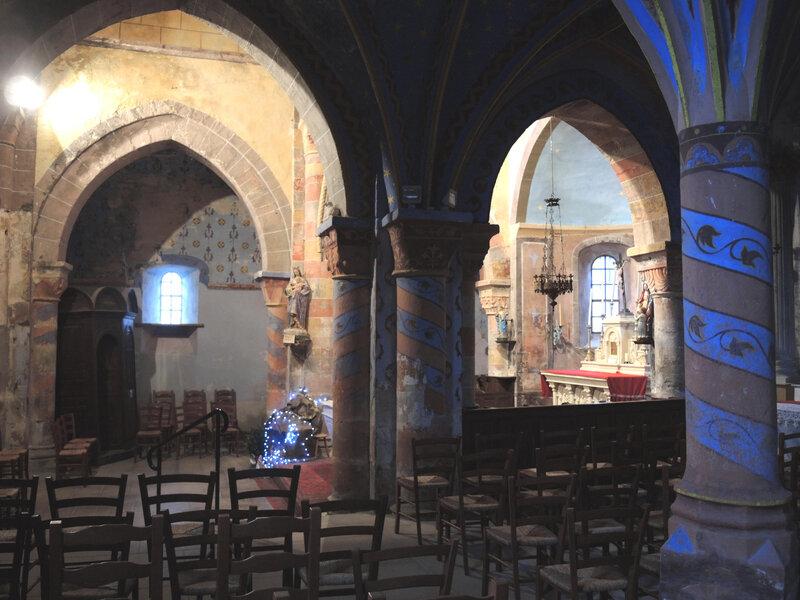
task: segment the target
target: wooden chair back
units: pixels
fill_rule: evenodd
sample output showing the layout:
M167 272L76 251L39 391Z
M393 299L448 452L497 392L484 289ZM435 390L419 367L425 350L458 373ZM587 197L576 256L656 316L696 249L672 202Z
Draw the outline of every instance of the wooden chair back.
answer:
M500 433L486 434L476 433L474 441L475 451L491 449L505 449L514 451L514 463L511 470L516 473L517 467L517 463L519 459L524 435L522 432L502 432Z
M40 517L26 512L17 512L10 515L4 511L0 513L0 587L3 591L3 596L11 600L23 600L27 597L28 585L28 574L30 570L31 550L35 548L40 548L39 556L41 557L43 544L42 525ZM43 599L47 597L45 583L41 587Z
M36 503L38 487L38 475L30 478L0 478L0 516L8 517L23 513L33 515L36 511Z
M152 552L149 559L147 553L141 553L142 561L132 561L130 549L132 542L146 541L154 548L162 548L164 538L164 521L162 516L155 516L151 525L140 527L125 523L119 523L89 526L66 532L61 520L56 520L50 523L50 540L48 552L48 573L51 598L55 600L70 596L65 595L65 587L70 587L70 594L80 594L75 588L83 589L88 598L91 593L98 597L103 590L112 597L118 598L130 595L137 597L138 579L145 577L149 579L149 597L153 600L162 600L162 567L161 552ZM70 552L108 552L112 558L77 566L65 558Z
M636 464L602 467L591 469L582 467L579 473L576 504L581 510L585 510L609 506L617 506L632 507L636 504L642 472L642 465Z
M314 600L318 597L320 552L320 508L311 508L307 518L289 516L279 517L263 517L242 523L234 523L227 514L220 516L217 552L219 563L217 574L216 600L224 600L245 598L249 600L270 599L276 591L286 591L292 599ZM256 539L291 538L295 534L302 534L306 542L303 551L294 551L290 548L265 554L252 554ZM300 589L287 585L286 579L283 586L269 585L261 588L257 575L298 570L305 569L307 573L306 588ZM252 576L253 589L246 594L230 594L229 581L232 576L241 578ZM241 555L237 555L237 548L241 548Z
M121 516L123 511L127 480L127 474L123 474L117 477L107 476L97 476L55 480L51 477L46 477L45 482L51 519L62 519L66 516L76 515L85 516L101 516L110 515Z
M364 551L356 549L352 550L353 572L357 600L367 600L370 596L394 590L405 590L419 588L434 588L434 594L443 595L451 594L453 574L457 552L457 542L454 540L447 544L405 546L373 551ZM420 561L428 560L432 563L444 556L441 572L420 568ZM364 573L380 572L380 575L364 577ZM377 566L378 570L374 569L373 565Z
M228 475L231 505L232 509L239 510L245 506L256 505L258 509L258 516L295 516L297 495L301 468L299 464L291 467L259 468L238 470L234 468L228 469Z
M205 413L206 403L206 395L205 390L184 390L184 396L183 403L185 407L188 404L197 403L202 405L203 409L203 413Z
M420 479L434 476L444 478L452 483L455 479L456 461L461 441L460 435L454 437L420 438L412 438L412 474L418 485ZM445 490L446 495L450 490Z
M303 518L309 517L312 508L320 509L322 522L320 536L321 540L319 580L320 596L355 595L355 583L352 577L352 548L364 550L380 550L387 507L389 499L385 495L375 499L350 499L311 503L304 499L301 504L301 514ZM363 522L353 522L353 513L358 513ZM377 562L374 573L369 573L372 578L377 577ZM308 578L302 571L299 575L304 582Z
M217 473L211 472L207 474L191 473L150 475L138 474L138 480L144 520L145 524L150 524L153 515L166 510L172 513L197 510L211 510L214 496L214 490L217 483Z
M577 473L585 458L585 432L583 428L573 429L548 431L540 430L538 440L539 445L536 451L536 465L537 473L546 475L552 473Z
M592 426L590 430L589 451L587 458L587 464L594 468L622 464L629 464L633 462L631 449L634 437L634 427L630 425L620 425L622 426L602 427Z

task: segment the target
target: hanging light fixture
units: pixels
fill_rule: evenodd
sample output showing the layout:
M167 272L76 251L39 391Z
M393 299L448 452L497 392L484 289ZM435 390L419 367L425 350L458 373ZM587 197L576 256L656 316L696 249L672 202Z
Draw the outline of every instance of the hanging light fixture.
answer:
M549 121L550 133L551 185L551 194L549 198L545 199L546 209L545 239L544 254L541 272L533 276L535 287L535 292L543 294L550 298L551 307L555 307L557 303L556 297L573 291L573 275L566 273L564 260L563 239L560 210L560 199L554 196L554 174L553 129L551 117ZM556 249L557 243L560 254L560 266L556 267ZM559 229L554 226L557 220Z

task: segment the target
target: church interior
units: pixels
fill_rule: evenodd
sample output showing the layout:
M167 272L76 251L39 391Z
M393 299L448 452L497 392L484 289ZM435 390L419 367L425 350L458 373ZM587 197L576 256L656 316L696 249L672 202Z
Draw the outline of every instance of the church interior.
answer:
M800 5L788 0L464 0L304 1L286 0L9 0L0 4L0 419L0 471L24 452L25 475L59 475L64 443L57 422L75 420L68 436L95 440L81 468L138 456L147 413L161 394L184 411L171 425L190 423L188 401L193 394L235 416L236 450L259 457L266 427L288 408L315 415L313 438L299 460L326 456L330 498L360 500L388 495L387 529L400 505L401 479L416 481L416 442L458 437L463 454L480 449L480 436L516 436L515 466L537 470L548 430L578 429L588 458L592 431L615 426L614 450L625 446L623 427L654 431L669 421L679 432L680 475L665 477L672 491L655 570L659 598L796 598L800 587L797 508L800 497L800 98Z

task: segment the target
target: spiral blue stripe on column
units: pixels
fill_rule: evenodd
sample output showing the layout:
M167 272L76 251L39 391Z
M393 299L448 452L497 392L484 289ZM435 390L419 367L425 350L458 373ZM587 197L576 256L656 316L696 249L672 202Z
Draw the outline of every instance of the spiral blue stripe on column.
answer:
M366 326L366 320L364 310L360 307L337 316L334 321L333 333L335 342L345 336L353 333Z
M748 371L770 380L774 378L774 335L770 330L752 322L706 309L685 299L684 304L685 342L687 346L699 354L716 361L744 371Z
M432 277L424 276L415 276L413 277L403 277L397 279L397 286L409 293L438 305L444 305L444 286L440 281Z
M687 429L693 433L696 440L706 447L718 453L726 458L773 483L777 483L777 476L775 444L775 428L719 408L708 403L693 395L687 389Z
M441 394L445 394L445 376L441 371L429 365L425 365L425 370L426 386L431 389Z
M359 351L356 351L337 358L335 364L335 370L337 378L341 379L358 374L362 367L363 357Z
M769 175L767 169L762 167L750 167L740 166L738 167L723 167L720 170L738 175L756 183L767 189L769 188Z
M424 343L437 349L444 352L444 330L438 325L399 308L397 310L397 328L399 332L417 341Z
M749 226L722 218L709 215L683 208L681 213L683 236L683 251L685 255L698 260L755 277L767 283L772 284L772 273L770 257L771 245L768 236Z

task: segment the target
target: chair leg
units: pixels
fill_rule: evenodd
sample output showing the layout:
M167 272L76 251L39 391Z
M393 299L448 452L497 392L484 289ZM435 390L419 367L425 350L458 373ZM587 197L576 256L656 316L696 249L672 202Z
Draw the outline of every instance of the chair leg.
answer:
M488 582L489 560L489 543L488 538L484 535L483 544L482 573L481 582L481 595L486 596L488 593Z
M421 523L420 510L420 500L418 491L415 486L414 493L415 507L416 527L417 533L418 545L422 545Z
M399 534L400 512L402 500L401 495L401 486L398 484L396 484L396 494L395 517L395 523L394 530L395 534Z

